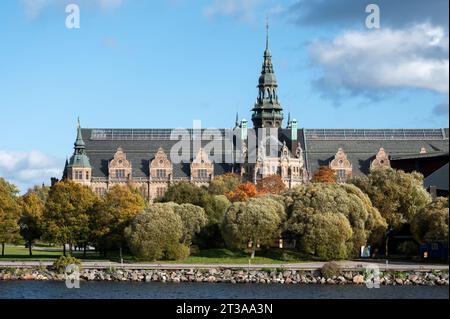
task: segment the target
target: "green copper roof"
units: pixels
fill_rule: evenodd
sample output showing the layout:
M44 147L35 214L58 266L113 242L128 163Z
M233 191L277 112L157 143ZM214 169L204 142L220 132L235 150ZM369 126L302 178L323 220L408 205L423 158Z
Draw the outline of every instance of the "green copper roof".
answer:
M82 132L80 122L78 118L77 131L77 136L76 140L74 144L74 153L71 157L67 166L68 168L73 167L82 167L86 168L87 167L91 167L89 159L85 151L85 143L82 136Z

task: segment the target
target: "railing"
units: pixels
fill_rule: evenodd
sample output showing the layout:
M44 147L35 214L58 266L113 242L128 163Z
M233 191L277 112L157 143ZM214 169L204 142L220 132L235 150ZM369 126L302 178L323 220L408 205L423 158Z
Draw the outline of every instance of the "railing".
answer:
M310 140L442 140L447 139L442 129L305 129L306 138Z

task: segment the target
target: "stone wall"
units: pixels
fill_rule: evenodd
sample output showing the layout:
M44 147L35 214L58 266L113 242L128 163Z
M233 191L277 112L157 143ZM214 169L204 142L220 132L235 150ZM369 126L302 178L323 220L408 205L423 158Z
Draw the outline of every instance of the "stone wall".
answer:
M322 276L319 270L289 270L280 268L253 270L249 270L226 268L196 269L167 270L157 269L136 270L130 269L109 268L111 269L86 269L81 271L80 279L84 281L108 281L141 282L171 282L176 283L189 282L227 283L296 284L326 284L333 285L356 284L365 284L365 273L361 271L343 271L341 275L328 278ZM380 273L380 285L449 285L449 271L434 271L430 272L420 271L389 271ZM0 269L0 280L65 280L65 275L57 273L50 268L41 267L33 268L6 268Z

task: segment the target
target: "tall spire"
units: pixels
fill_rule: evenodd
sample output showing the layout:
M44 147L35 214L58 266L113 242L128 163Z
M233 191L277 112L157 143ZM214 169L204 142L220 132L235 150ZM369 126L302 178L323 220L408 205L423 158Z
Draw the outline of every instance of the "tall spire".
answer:
M236 112L235 127L238 127L239 125L239 116L238 112Z
M254 128L265 127L281 127L283 119L283 111L278 99L277 90L278 86L272 62L272 55L269 48L269 23L267 18L266 25L266 47L264 53L264 57L261 74L259 80L258 88L259 92L253 111L252 119Z
M82 131L79 117L77 120L77 135L76 140L74 144L74 152L72 157L70 158L68 167L91 167L90 164L89 159L86 153L86 148L85 143L82 136Z
M82 134L80 122L80 118L78 116L77 121L77 136L74 146L75 144L75 150L80 149L85 149L85 145L84 141L82 137Z

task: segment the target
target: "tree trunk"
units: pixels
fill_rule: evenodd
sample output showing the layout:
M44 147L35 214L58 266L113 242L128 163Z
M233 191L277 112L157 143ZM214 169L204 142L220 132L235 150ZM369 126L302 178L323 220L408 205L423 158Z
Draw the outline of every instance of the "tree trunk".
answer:
M66 256L66 244L63 244L63 256Z
M120 246L119 249L120 260L121 264L123 263L122 250L122 246Z
M2 258L4 256L5 244L3 241L2 246Z
M83 247L83 258L86 258L86 243Z
M69 251L71 257L73 254L73 247L71 243L69 245Z
M255 247L252 247L251 258L252 260L255 256L256 250L256 246L254 246Z
M29 246L29 256L32 256L32 241L31 240L28 242Z

